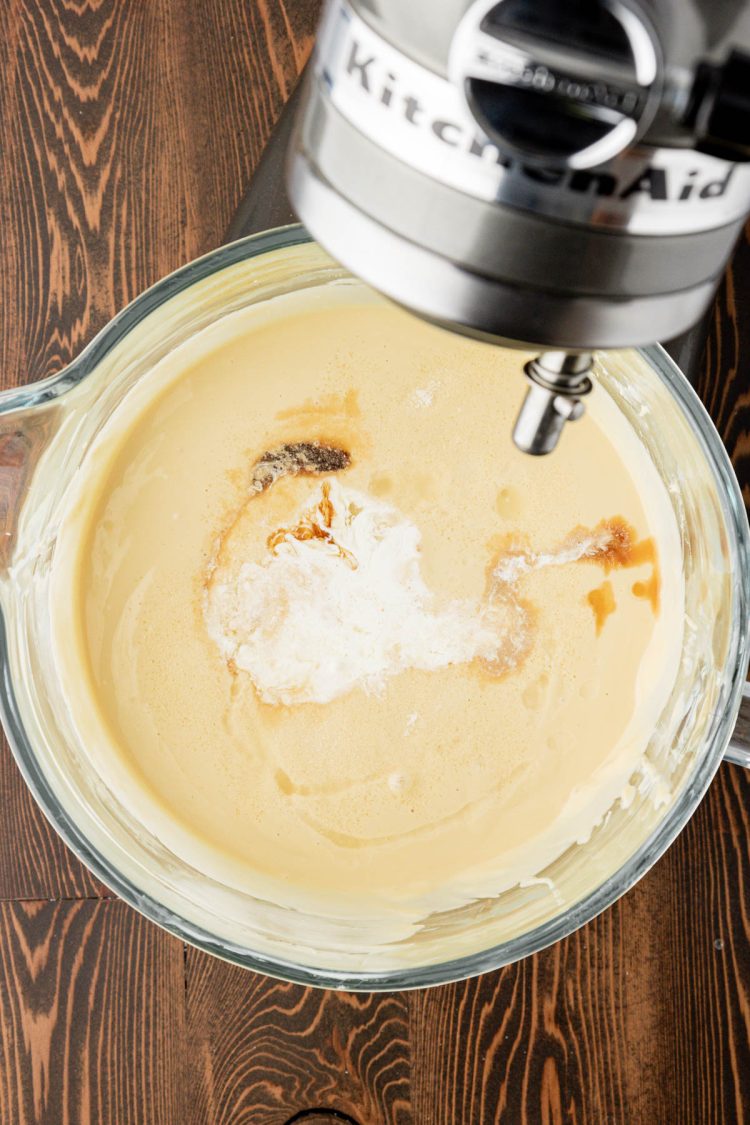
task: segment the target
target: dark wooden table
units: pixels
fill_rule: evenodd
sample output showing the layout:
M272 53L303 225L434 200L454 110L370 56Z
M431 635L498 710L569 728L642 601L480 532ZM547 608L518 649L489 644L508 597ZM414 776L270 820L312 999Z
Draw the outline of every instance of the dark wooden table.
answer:
M311 991L258 977L185 947L108 894L59 842L31 801L6 746L0 757L0 1121L4 1125L276 1125L349 1121L367 1125L479 1125L485 1123L703 1125L750 1121L750 776L725 764L696 816L666 857L627 897L575 936L525 963L453 987L373 998ZM4 387L43 378L62 367L118 309L157 277L218 244L312 42L315 3L296 0L0 0L0 378ZM718 298L700 381L701 392L733 455L746 495L750 486L750 247L745 240Z

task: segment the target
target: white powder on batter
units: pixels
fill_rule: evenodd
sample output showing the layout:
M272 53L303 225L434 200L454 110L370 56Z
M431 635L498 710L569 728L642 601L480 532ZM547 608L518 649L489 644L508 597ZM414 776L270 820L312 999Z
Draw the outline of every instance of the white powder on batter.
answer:
M370 692L381 692L387 679L408 669L432 670L482 659L491 672L505 676L524 658L530 642L526 613L513 593L513 585L533 569L575 561L601 546L601 536L583 539L549 554L518 552L503 559L493 571L493 587L482 601L439 599L427 586L420 571L420 529L390 504L349 488L334 479L325 483L315 504L299 513L293 525L270 536L267 556L261 563L245 562L231 575L220 574L209 586L204 609L208 631L227 661L249 674L262 701L272 704L326 703L358 687Z
M435 394L438 388L438 382L434 380L423 387L419 387L415 389L411 397L412 404L416 407L421 409L432 406Z
M232 581L212 583L205 605L208 630L226 658L250 675L261 698L271 704L325 703L358 687L374 693L382 689L387 678L410 668L432 670L481 658L494 660L503 642L506 614L501 606L489 607L466 600L440 601L425 583L420 570L420 530L391 505L331 481L329 487L331 520L327 539L298 540L290 531L261 563L245 562ZM315 509L300 513L299 522L314 519Z
M605 529L600 532L581 538L572 538L570 542L549 553L528 551L510 553L496 565L493 571L493 578L498 582L505 584L514 584L528 573L552 566L559 566L578 561L589 556L593 556L606 547L611 540L611 532Z

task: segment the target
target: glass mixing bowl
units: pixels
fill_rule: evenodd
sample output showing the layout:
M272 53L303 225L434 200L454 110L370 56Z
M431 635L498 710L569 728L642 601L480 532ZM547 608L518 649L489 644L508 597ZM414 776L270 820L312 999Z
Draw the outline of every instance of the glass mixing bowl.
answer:
M571 933L626 891L666 849L696 808L727 750L743 692L748 656L749 532L742 498L722 443L692 389L660 348L621 352L600 361L596 380L633 423L667 486L681 531L685 594L685 635L678 679L639 767L628 788L591 835L558 858L533 883L426 918L408 939L381 945L359 925L294 912L218 883L171 852L130 813L97 771L96 759L78 741L62 695L49 637L50 572L65 497L95 436L116 407L170 350L227 312L307 286L355 283L295 226L246 239L211 253L158 283L115 318L68 368L44 382L0 396L0 644L2 656L1 705L6 732L23 775L48 819L83 862L121 897L165 929L207 951L247 967L304 984L374 990L424 986L469 976L513 962ZM734 758L748 760L739 744Z

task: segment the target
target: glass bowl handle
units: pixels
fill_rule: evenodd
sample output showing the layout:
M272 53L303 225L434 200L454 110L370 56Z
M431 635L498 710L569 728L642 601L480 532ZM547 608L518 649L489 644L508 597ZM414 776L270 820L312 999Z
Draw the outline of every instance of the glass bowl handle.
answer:
M743 693L739 712L731 739L725 755L725 760L745 767L750 769L750 682L746 682L743 687Z
M0 395L0 574L6 572L12 558L19 516L35 470L41 456L58 428L62 409L57 403L32 404L25 408L17 406L18 392L10 392L5 396Z

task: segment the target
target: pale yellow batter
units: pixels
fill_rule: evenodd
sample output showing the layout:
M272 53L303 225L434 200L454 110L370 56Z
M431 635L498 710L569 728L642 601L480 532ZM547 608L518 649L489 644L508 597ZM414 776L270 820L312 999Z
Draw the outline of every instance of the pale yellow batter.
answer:
M173 850L225 881L281 901L344 913L437 909L535 877L551 859L588 834L629 781L674 679L680 649L682 605L677 527L661 480L615 406L600 388L553 456L536 460L514 450L509 437L523 388L520 357L428 327L352 284L332 284L229 315L163 361L113 416L89 458L56 551L53 633L61 651L70 709L90 753L124 798ZM292 443L315 443L347 452L347 465L332 473L285 476L254 491L253 470L265 453ZM379 589L408 568L418 593L384 607ZM391 554L363 557L387 525ZM309 550L317 551L318 577L304 587ZM326 582L326 620L315 604ZM359 591L371 600L360 615Z

